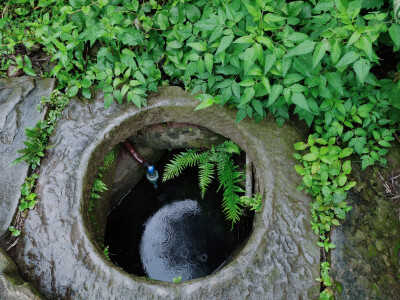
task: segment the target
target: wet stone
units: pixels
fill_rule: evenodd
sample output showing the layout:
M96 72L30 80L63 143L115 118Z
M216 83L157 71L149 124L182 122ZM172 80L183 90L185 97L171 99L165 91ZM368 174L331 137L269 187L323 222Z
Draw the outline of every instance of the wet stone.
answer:
M399 214L400 206L387 196L378 172L385 178L394 170L400 170L400 146L392 148L388 156L388 168L369 168L362 173L358 165L352 168L352 179L357 181L356 187L349 192L348 201L352 209L347 215L341 226L333 227L331 240L337 246L331 253L331 275L337 285L335 299L398 299L400 292L400 224Z
M148 126L138 132L130 138L131 142L155 149L165 149L188 148L208 148L214 145L220 144L226 140L226 138L207 129L201 126L184 123L169 122L162 124L156 124Z
M3 236L6 232L16 211L20 195L20 187L24 181L27 175L28 167L26 163L22 163L12 166L9 165L21 155L15 151L25 148L23 143L26 139L25 132L25 128L35 126L38 121L43 119L44 112L39 113L36 108L43 96L49 96L54 87L54 79L36 79L28 77L19 77L17 78L0 79L0 180L1 184L0 193L0 236Z
M72 100L65 112L65 117L58 122L50 142L53 146L42 162L36 192L40 201L26 219L25 230L17 247L16 261L23 276L35 285L48 299L258 299L313 299L318 297L319 285L315 280L319 275L319 249L316 244L317 238L310 230L309 197L296 189L302 179L294 172L293 143L306 138L289 125L278 127L272 117L257 124L252 120L247 119L236 125L236 111L218 107L195 111L198 101L178 87L159 88L159 93L149 95L148 106L140 111L131 104L115 105L104 111L103 98L98 94L90 104L84 106L77 100ZM262 211L255 216L252 233L246 245L222 268L212 275L177 284L148 279L126 273L105 258L103 252L87 233L90 216L88 210L90 193L96 174L106 154L113 147L147 126L169 122L196 124L232 140L241 146L255 166L256 190L262 194L263 202Z
M7 255L4 250L0 247L0 299L9 300L37 300L44 299L36 290L32 285L23 281L18 273L17 267L13 261Z

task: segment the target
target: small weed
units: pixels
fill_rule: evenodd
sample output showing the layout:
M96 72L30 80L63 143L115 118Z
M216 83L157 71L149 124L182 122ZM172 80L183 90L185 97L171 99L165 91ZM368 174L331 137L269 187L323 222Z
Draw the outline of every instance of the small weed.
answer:
M108 246L104 248L103 251L104 254L108 261L109 259L110 261L109 252L109 246Z
M18 237L21 233L21 231L16 229L14 226L10 226L9 229L9 230L14 237Z
M177 276L179 277L173 278L173 282L177 283L180 282L181 282L182 277L181 276Z

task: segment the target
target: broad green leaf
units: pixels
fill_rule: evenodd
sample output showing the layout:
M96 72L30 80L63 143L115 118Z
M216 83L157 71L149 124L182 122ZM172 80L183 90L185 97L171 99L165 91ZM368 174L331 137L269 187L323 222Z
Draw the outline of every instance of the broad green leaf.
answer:
M141 109L142 101L140 96L135 94L132 94L131 99L132 102L140 109Z
M123 95L122 96L121 90L114 90L113 93L114 97L119 104L121 104L122 103Z
M167 42L167 46L174 49L178 49L182 47L183 45L183 43L182 43L177 40L172 40L174 41Z
M333 41L331 43L331 56L332 64L336 64L338 61L341 55L341 48L338 39L333 39Z
M264 75L269 71L274 64L276 60L276 58L275 54L267 54L265 58L264 73Z
M303 166L299 165L295 165L295 167L294 167L297 173L301 175L302 176L306 175L305 174L305 171Z
M252 100L252 102L251 103L254 109L262 119L263 115L264 117L264 112L263 107L261 101L257 100Z
M189 43L187 44L188 46L193 48L199 51L206 51L206 47L205 43L196 42L194 43Z
M336 64L336 68L338 68L346 66L354 62L359 58L359 54L353 51L351 51L347 53L339 60L340 61Z
M345 174L341 173L340 175L339 173L338 180L338 182L337 180L339 186L344 186L347 180L347 176Z
M207 71L211 74L212 74L213 65L214 57L213 55L209 53L205 53L204 55L204 59Z
M306 148L310 146L306 143L302 142L298 142L294 144L294 149L296 150L300 150L298 151L306 149Z
M400 48L400 25L395 23L393 23L389 29L389 34L390 36L397 48Z
M114 99L112 95L110 93L106 93L108 94L105 94L104 99L104 105L106 109L110 107Z
M326 42L319 42L315 47L315 49L313 55L313 59L312 64L313 62L313 68L317 67L316 66L321 60L325 54L327 50L328 47Z
M343 149L341 153L337 156L340 158L343 158L349 156L353 153L353 148L346 148L344 149Z
M276 100L279 96L283 90L283 86L279 84L274 84L271 89L271 92L269 96L267 107L271 106Z
M351 161L348 160L344 162L342 166L343 173L347 175L350 174L352 169L351 165Z
M244 53L245 60L244 61L244 74L245 76L253 65L256 59L256 52L254 48L252 46L251 48L247 48Z
M288 52L285 56L285 57L289 57L303 55L310 53L313 51L316 43L310 40L305 40L294 48L288 51Z
M391 147L391 144L384 140L379 140L378 143L380 146L385 147Z
M73 86L69 88L68 92L68 96L71 97L75 96L78 92L79 90L78 86Z
M293 93L292 100L293 103L303 109L310 112L309 105L308 107L307 101L302 93Z
M252 100L255 94L255 91L253 87L248 87L250 88L246 88L243 95L241 96L240 100L239 107L243 107L244 106Z
M88 15L88 14L90 11L90 6L82 6L82 8L81 8L83 13L86 15Z
M356 31L355 31L350 38L346 46L348 47L352 45L354 43L360 38L361 34L360 32Z
M195 109L195 111L203 109L211 106L215 103L213 98L209 97L210 98L207 98L200 103Z
M245 36L241 37L235 40L233 43L247 43L251 44L255 42L254 41L252 37L250 36Z
M221 39L220 44L216 52L216 54L217 54L226 50L231 44L234 38L234 36L232 33L231 35L225 36Z
M284 78L284 84L287 85L292 85L292 84L297 82L303 79L304 79L304 75L297 73L289 73L291 74L287 74Z
M288 57L284 57L282 60L282 76L285 77L292 63L292 58Z
M289 36L285 39L294 43L298 43L302 42L310 37L306 34L298 32L296 32L289 34Z
M237 111L236 122L237 123L238 123L242 121L246 116L247 114L245 109L240 109Z
M89 89L87 88L83 88L82 90L82 94L85 98L90 99L91 99L91 93Z
M318 173L320 169L320 162L317 161L313 163L311 167L311 173L314 174Z
M246 1L242 1L245 5L248 11L253 17L255 21L259 20L262 16L261 11L259 9L252 5L250 4L255 4L252 0L250 3Z
M369 60L372 61L374 60L373 55L372 43L369 37L365 36L362 36L360 40L360 44L362 48L366 54Z
M195 22L200 18L201 14L201 13L198 7L194 5L188 4L187 3L186 9L186 13L188 18L192 23Z
M216 26L217 24L213 22L210 22L210 20L202 20L195 23L194 26L203 30L209 31L213 30Z
M314 161L318 159L318 155L315 153L309 153L303 156L303 160L308 161Z
M361 83L362 84L364 84L366 78L369 73L370 69L370 61L362 58L359 59L359 60L355 62L353 67L357 77Z
M210 43L214 42L216 40L222 35L224 28L223 26L217 26L212 33L208 41Z
M271 88L270 83L267 77L263 76L261 78L261 82L263 86L264 86L268 93L271 93Z
M326 73L325 76L328 81L329 84L333 86L334 90L334 92L338 92L342 96L344 92L342 84L342 80L341 76L339 72L333 72L331 73Z
M308 187L311 187L312 185L312 176L309 174L308 174L304 176L303 179L304 184Z
M107 5L109 0L98 0L98 4L100 8Z

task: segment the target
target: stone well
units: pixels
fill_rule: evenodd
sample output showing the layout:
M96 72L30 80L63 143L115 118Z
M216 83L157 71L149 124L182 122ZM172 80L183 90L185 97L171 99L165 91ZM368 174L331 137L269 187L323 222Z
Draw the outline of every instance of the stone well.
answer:
M74 99L64 113L64 118L60 120L50 142L54 147L49 150L42 163L36 192L40 200L35 209L30 212L25 224L25 229L18 245L16 261L23 277L34 284L43 295L50 299L311 299L319 297L319 283L314 280L319 276L319 249L316 244L317 238L309 229L309 200L305 194L296 190L302 179L294 172L293 143L305 138L291 126L278 127L273 119L269 118L257 124L248 118L237 125L235 111L215 106L209 109L194 111L199 102L178 87L163 87L156 93L149 96L147 107L139 110L131 104L115 105L105 111L101 94L89 105L83 105L78 99ZM98 169L108 151L113 147L146 126L166 122L188 123L201 126L232 140L245 150L255 166L256 187L263 197L262 211L256 215L251 236L244 248L223 268L214 274L194 280L180 283L167 283L129 275L107 260L90 235L88 206L90 191Z

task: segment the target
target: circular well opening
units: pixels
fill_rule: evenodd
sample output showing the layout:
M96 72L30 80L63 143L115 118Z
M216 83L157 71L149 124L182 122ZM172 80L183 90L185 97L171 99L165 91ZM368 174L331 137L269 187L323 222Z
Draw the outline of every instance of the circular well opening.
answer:
M242 215L240 221L233 225L227 221L222 209L223 188L219 189L219 184L216 173L203 199L198 184L198 167L186 168L179 176L162 184L161 180L165 165L176 155L185 149L165 150L161 158L155 166L160 175L159 186L157 191L144 175L131 189L118 204L111 209L108 215L104 238L104 245L108 246L109 259L116 265L128 273L157 280L171 282L180 277L181 282L203 277L214 273L230 262L246 242L251 234L254 214L250 213ZM242 155L235 158L235 163L240 166L245 160L245 155L242 151ZM122 146L119 151L126 151ZM116 202L114 198L109 202Z

